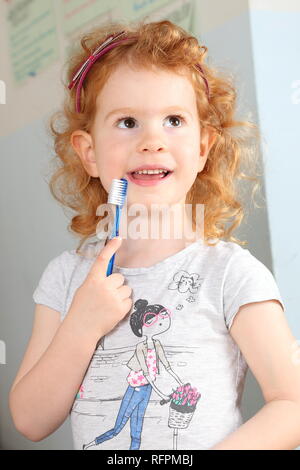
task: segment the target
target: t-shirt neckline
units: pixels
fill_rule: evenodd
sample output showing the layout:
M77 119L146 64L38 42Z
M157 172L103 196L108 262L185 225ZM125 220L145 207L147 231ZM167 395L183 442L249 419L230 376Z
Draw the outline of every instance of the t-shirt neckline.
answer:
M187 246L178 252L173 254L169 256L163 260L156 263L150 266L144 267L124 267L114 264L113 272L117 271L123 274L130 275L143 274L152 273L155 271L163 269L170 264L174 264L180 260L183 257L187 255L191 252L198 247L203 246L203 239L198 239Z

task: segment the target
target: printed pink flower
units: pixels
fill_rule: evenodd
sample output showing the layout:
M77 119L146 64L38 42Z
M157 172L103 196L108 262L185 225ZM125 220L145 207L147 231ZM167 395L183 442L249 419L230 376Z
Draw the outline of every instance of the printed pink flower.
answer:
M186 404L188 400L186 396L183 400L182 405L185 405Z

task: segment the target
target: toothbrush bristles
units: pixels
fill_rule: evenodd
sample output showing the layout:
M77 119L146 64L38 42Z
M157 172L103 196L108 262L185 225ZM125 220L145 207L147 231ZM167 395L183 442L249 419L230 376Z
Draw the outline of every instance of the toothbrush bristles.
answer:
M124 178L120 179L113 179L112 182L108 197L108 203L114 204L122 207L124 204L127 192L127 189L128 181Z

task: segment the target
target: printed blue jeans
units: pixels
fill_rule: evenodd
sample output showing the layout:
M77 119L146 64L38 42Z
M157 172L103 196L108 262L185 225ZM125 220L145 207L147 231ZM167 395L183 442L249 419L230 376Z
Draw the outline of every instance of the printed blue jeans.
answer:
M95 441L97 445L116 436L123 428L130 417L131 441L131 445L129 450L137 450L140 448L141 440L141 435L143 424L144 415L151 395L152 387L149 383L138 387L133 387L129 384L122 400L117 418L114 427L96 438Z

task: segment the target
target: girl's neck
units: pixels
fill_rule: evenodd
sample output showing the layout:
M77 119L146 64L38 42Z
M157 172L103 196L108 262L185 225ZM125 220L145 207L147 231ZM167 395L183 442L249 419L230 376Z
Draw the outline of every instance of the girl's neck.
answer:
M126 216L121 217L120 236L125 232L121 246L115 254L115 265L128 268L149 267L179 252L198 239L200 234L192 231L192 224L190 218L190 214L187 213L185 205L182 200L180 205L169 206L169 217L163 221L162 214L159 210L153 212L154 216L148 220L147 216L138 218L138 225L136 218L132 216L127 216L129 212L127 208L127 213L126 229L124 225ZM135 227L140 229L141 235L134 234L137 239L133 239L130 235ZM177 215L174 217L174 207ZM149 229L143 231L146 226ZM156 230L158 224L158 229Z
M123 239L121 246L115 254L115 258L114 262L116 266L132 268L145 267L149 267L181 251L190 244L196 241L196 238L192 240L180 239L171 240L173 239L159 239L161 240L145 239L135 240Z
M152 337L150 336L149 335L146 339L147 344L151 346L153 345L154 347L154 341Z

